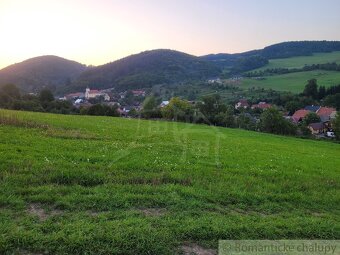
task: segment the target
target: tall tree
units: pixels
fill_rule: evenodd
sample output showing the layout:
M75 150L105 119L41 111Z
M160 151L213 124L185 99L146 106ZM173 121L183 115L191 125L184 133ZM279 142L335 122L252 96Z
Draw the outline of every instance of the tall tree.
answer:
M296 129L295 125L288 121L284 119L280 112L275 108L271 108L267 109L261 114L260 119L260 127L261 131L271 133L284 135L285 134L291 134L291 135L296 133Z
M215 118L216 120L216 125L221 126L228 127L232 128L236 126L236 124L234 114L234 108L230 106L229 108L228 106L225 112L221 112L217 114Z
M326 95L326 88L324 86L320 86L319 89L318 95L318 99L323 99Z
M143 103L143 110L141 111L142 117L147 118L160 118L161 116L161 114L158 106L158 102L156 98L157 97L151 96L148 97L147 96Z
M318 99L318 88L317 81L316 79L313 79L309 80L304 89L303 95L304 94L306 96L310 97L314 99Z
M297 110L303 107L303 104L299 101L288 101L285 106L286 110L289 111L290 114L292 114Z
M327 95L329 96L325 97L324 101L324 105L334 107L339 111L340 111L340 93L339 93L332 95Z
M155 97L154 96L150 96L146 98L143 103L143 109L147 111L148 110L152 110L157 107L157 101Z
M39 98L40 102L46 103L54 101L54 97L52 93L49 89L45 89L41 90L39 94Z
M256 121L250 114L242 113L237 117L237 126L240 128L248 130L255 130L256 128Z
M198 108L202 114L209 123L210 124L216 124L216 117L219 113L224 112L225 112L227 108L225 104L222 103L220 95L216 94L212 95L211 95L203 97L203 102L198 104Z
M186 120L190 121L191 118L193 113L193 109L191 104L187 101L181 99L177 97L175 97L170 100L169 104L162 109L162 116L167 119L179 120L182 121Z
M312 123L316 123L320 122L320 118L316 113L312 112L308 113L305 117L303 121L305 125L308 125Z

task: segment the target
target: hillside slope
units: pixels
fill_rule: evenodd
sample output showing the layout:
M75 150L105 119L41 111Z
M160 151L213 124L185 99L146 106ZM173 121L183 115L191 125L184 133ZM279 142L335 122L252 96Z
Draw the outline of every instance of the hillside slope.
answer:
M0 70L0 86L9 83L15 84L25 91L30 92L39 90L43 87L48 87L53 89L60 86L64 86L68 84L82 73L86 68L86 66L79 63L55 56L40 56L42 57L37 57L26 60L20 63L14 64L5 68Z
M316 70L311 71L296 72L284 74L275 74L269 75L257 74L263 78L261 79L256 79L246 78L241 80L239 86L242 88L250 88L257 87L282 91L290 91L296 93L301 93L306 85L308 80L313 79L317 79L318 85L328 87L340 84L340 71ZM310 56L304 56L276 59L271 59L268 64L259 69L251 70L254 72L260 72L268 69L285 68L302 68L306 65L334 63L340 64L340 51L337 51L329 53L316 53Z
M233 68L241 63L246 61L250 58L257 57L259 61L257 65L252 64L252 65L247 66L241 70L236 70L240 72L252 70L266 65L267 63L262 59L264 58L268 60L273 59L288 58L300 56L311 56L315 53L329 53L335 51L340 51L340 41L294 41L290 42L284 42L268 46L263 49L234 54L226 54L222 53L218 54L212 54L200 57L203 59L210 61L222 67L229 68Z
M333 51L335 52L325 53L315 53L309 56L302 56L286 58L273 59L269 60L269 63L261 68L252 71L257 71L261 70L279 68L302 68L306 65L334 63L340 64L340 51Z
M180 52L171 50L153 50L151 51L147 51L121 59L111 63L96 67L83 73L74 85L78 88L83 88L87 86L90 86L94 88L104 88L115 87L119 89L138 88L149 87L156 84L178 82L186 80L193 80L210 78L218 75L220 71L217 67L212 64L197 57Z
M197 245L215 250L219 239L340 239L339 211L340 145L332 143L283 137L246 131L189 124L103 117L73 116L7 111L0 111L0 126L0 218L2 233L0 237L0 253L99 254L182 254L178 251Z
M258 80L257 79L245 78L240 81L239 88L252 88L257 87L267 89L271 89L279 91L289 91L295 93L302 93L309 79L313 79L317 80L318 85L327 87L334 86L340 84L340 72L334 71L314 70L316 71L311 71L291 73L278 75L267 76L262 79Z

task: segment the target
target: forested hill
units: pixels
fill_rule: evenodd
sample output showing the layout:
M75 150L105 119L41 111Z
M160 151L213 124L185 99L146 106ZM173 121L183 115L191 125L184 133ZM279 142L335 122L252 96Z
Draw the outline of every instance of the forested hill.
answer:
M43 56L30 59L10 66L0 70L0 86L9 83L15 84L23 90L27 92L35 92L40 90L44 87L49 87L52 91L60 93L82 90L88 86L99 89L115 87L120 90L134 89L150 87L157 84L167 84L184 82L190 80L202 80L220 76L222 70L226 69L224 73L231 74L239 74L262 67L268 64L270 59L281 58L286 58L298 56L308 56L314 53L340 51L340 41L302 41L300 42L286 42L272 45L260 50L256 50L235 54L215 54L199 57L176 51L163 49L147 51L124 58L110 63L95 67L89 68L77 62L54 56Z
M223 53L206 55L201 57L202 59L210 61L221 67L226 67L230 69L235 72L239 72L251 70L265 65L269 59L286 58L300 56L309 56L315 53L319 53L336 51L340 51L340 41L293 41L291 42L285 42L272 45L260 50L255 50L242 53L232 54L225 54Z
M294 42L285 42L277 44L272 45L264 48L261 52L261 56L268 58L268 59L285 58L300 56L309 56L315 53L322 53L336 51L340 51L340 41L296 41Z
M83 73L73 85L78 89L82 89L89 85L92 88L96 88L115 87L119 89L123 89L147 87L157 84L179 82L186 80L192 80L205 79L219 75L220 69L210 62L188 54L176 51L159 49L159 50L146 51L138 54L132 55L114 62L93 68Z
M1 70L0 71L0 86L9 83L15 84L25 91L30 92L39 90L43 87L50 87L52 90L57 87L69 84L83 72L86 70L86 66L74 61L68 60L60 57L48 55L50 56L43 56L32 58L16 64L11 65Z

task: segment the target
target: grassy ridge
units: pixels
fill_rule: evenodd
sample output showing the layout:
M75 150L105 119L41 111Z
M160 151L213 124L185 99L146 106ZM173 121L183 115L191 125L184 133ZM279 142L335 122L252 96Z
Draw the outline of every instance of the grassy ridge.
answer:
M48 252L56 254L174 254L185 241L216 249L218 239L277 239L294 238L339 239L339 184L340 146L336 144L276 136L244 131L178 123L135 120L116 118L54 115L49 114L1 111L0 138L0 230L0 253L27 252ZM8 116L14 116L13 120L8 122Z
M315 78L318 82L318 84L327 87L340 84L340 72L332 71L317 70L315 71L301 72L291 73L280 75L266 76L264 80L256 80L247 78L242 81L240 87L244 88L259 87L267 89L271 89L281 91L290 91L296 93L302 92L308 80Z

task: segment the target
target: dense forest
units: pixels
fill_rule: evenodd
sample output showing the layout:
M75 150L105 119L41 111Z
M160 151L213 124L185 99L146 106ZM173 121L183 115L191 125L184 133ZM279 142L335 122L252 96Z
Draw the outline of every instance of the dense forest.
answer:
M150 87L156 84L180 82L186 80L197 80L211 78L219 75L221 70L210 62L201 59L197 57L180 52L171 50L154 50L147 51L121 59L117 61L94 68L83 73L75 83L75 87L82 89L88 86L95 88L106 88L113 87L124 90L134 88L141 88Z
M261 52L261 56L268 58L266 59L286 58L298 56L309 56L315 53L322 53L336 51L340 51L340 41L297 41L295 42L285 42L269 46L264 48Z
M0 86L10 83L16 84L21 89L28 92L34 92L39 91L42 87L47 87L53 90L61 86L67 86L71 84L71 82L87 69L87 67L77 62L54 56L42 56L29 59L19 63L11 65L1 70L0 71Z

